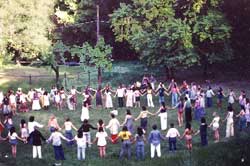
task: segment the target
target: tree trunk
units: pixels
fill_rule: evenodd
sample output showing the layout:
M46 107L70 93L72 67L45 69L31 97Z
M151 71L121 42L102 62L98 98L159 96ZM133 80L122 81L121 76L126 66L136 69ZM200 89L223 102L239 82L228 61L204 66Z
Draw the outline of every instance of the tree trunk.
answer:
M101 86L102 82L102 74L101 67L98 67L98 86Z
M57 66L51 65L51 67L55 73L56 75L56 86L59 87L59 66Z

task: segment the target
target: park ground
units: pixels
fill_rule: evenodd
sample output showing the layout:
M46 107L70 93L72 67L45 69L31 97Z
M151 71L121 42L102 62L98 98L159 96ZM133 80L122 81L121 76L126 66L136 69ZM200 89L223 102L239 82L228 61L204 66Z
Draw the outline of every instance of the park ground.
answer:
M209 146L205 148L200 148L200 140L199 136L195 136L193 140L193 149L191 153L185 149L185 140L178 141L177 145L178 151L174 154L168 152L168 144L167 140L162 142L162 157L159 159L150 159L149 146L146 144L146 159L143 161L136 161L134 154L130 161L126 160L120 161L118 157L120 145L116 145L108 144L107 149L107 157L101 160L98 155L98 150L96 144L87 150L86 161L78 161L76 157L76 147L69 148L63 145L66 159L63 163L64 166L72 166L89 165L87 166L107 165L111 166L116 165L126 165L130 166L137 165L167 165L171 166L188 165L202 166L218 165L222 166L239 165L250 165L250 145L249 141L250 137L250 131L238 132L237 127L237 119L236 117L235 124L236 136L230 139L225 139L225 123L221 123L220 133L221 135L221 141L218 143L214 143L212 130L208 129ZM8 66L0 70L0 89L4 91L10 88L16 89L18 87L22 87L25 92L30 88L35 88L44 87L48 90L54 82L53 71L46 67L38 67ZM117 87L119 83L130 84L135 81L140 81L144 73L155 75L158 81L166 81L165 74L161 68L148 68L134 61L132 62L120 62L114 63L112 71L105 71L103 75L103 83L110 83L113 87ZM7 166L34 166L48 166L54 163L53 145L43 143L42 148L43 160L32 159L32 147L21 142L17 144L17 159L11 158L11 150L10 145L6 142L0 142L0 165ZM217 70L211 78L205 79L198 73L199 69L195 69L178 71L176 73L177 80L179 85L184 78L189 82L194 81L199 83L204 86L206 85L206 80L210 80L214 88L221 86L227 91L229 88L233 88L238 95L241 89L247 90L249 95L249 80L240 78L242 77L234 73L227 73L223 71ZM37 121L43 124L47 125L48 118L51 114L55 114L58 119L59 124L62 125L65 117L70 117L76 126L80 127L81 123L79 119L81 111L79 102L77 111L70 111L66 109L62 111L57 111L52 105L48 112L42 110L37 112L21 113L14 117L14 123L17 129L21 119L28 121L29 116L34 115ZM67 76L67 83L72 84L77 83L84 87L90 82L90 86L96 88L96 70L91 70L89 79L86 71L79 67L64 67L60 67L61 83L64 84L64 76L65 72ZM90 123L95 125L100 118L106 123L108 123L110 110L94 108L90 110ZM217 111L223 120L226 115L227 100L225 98L222 110L218 110L215 105L210 109L206 109L206 119L209 124L212 119L212 112ZM175 110L169 111L168 118L168 124L173 123L177 126L177 115ZM126 109L118 109L119 113L118 118L121 123L124 120ZM149 118L149 126L155 123L159 125L159 116ZM155 113L159 107L158 101L158 97L154 97L154 102L157 107L148 110ZM132 108L131 111L135 118L139 113L140 109ZM47 127L40 130L47 137L50 135ZM199 122L193 121L192 125L196 131L199 127ZM235 111L239 113L239 107L235 103ZM141 105L146 104L146 100L144 96ZM168 106L170 103L170 99L168 96L166 99ZM182 135L184 127L178 129ZM91 131L92 139L96 131ZM135 122L135 126L139 126L139 122ZM133 145L133 152L135 152L135 145ZM216 97L212 102L216 103ZM117 104L116 99L112 101ZM79 85L78 89L83 88Z

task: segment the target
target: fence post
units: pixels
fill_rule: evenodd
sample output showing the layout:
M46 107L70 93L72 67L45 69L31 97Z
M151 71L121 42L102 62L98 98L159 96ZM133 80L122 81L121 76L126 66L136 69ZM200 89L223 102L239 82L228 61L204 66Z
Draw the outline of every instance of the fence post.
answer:
M32 82L32 77L30 73L29 78L29 83L31 86Z
M88 69L88 84L90 87L90 71Z
M65 80L64 85L65 89L67 89L67 79L66 81L67 77L66 72L64 74L64 82Z

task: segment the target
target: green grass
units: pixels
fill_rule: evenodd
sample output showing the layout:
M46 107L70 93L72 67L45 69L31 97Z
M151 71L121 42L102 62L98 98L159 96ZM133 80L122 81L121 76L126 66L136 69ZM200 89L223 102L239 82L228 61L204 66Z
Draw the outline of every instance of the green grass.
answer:
M62 164L66 166L91 165L109 165L113 166L122 165L127 165L131 166L136 165L141 165L145 166L150 165L169 165L173 166L190 165L204 166L213 165L243 165L239 161L243 153L246 155L244 164L249 163L249 151L250 147L249 143L249 135L245 133L238 133L234 139L230 140L225 140L225 123L220 126L221 143L213 144L213 133L211 129L208 130L209 146L205 148L200 148L200 140L199 136L195 136L193 139L194 148L191 155L186 149L184 140L178 141L177 145L178 151L175 155L168 152L168 144L167 140L162 142L162 158L150 160L150 150L148 145L145 147L146 157L145 161L136 161L135 156L135 145L133 145L133 157L131 161L126 160L120 161L118 158L120 148L120 144L114 145L109 143L107 146L107 156L104 160L99 158L97 146L93 145L87 152L86 161L78 161L76 158L76 145L72 148L67 147L63 144L66 159ZM10 166L14 165L21 166L43 166L52 165L54 162L53 148L51 144L42 144L42 150L43 160L32 160L32 146L20 142L17 146L17 159L13 159L11 156L11 148L8 142L0 142L0 164ZM116 63L111 72L104 72L103 84L108 83L116 87L120 83L128 84L136 80L141 80L142 76L144 73L144 66L136 64L136 62L128 63ZM29 116L34 115L37 121L47 126L49 116L53 113L57 118L60 125L63 124L65 117L70 117L73 123L79 128L81 124L80 119L81 109L79 103L77 111L70 111L65 108L62 112L58 111L52 106L48 112L42 110L38 112L21 113L13 118L15 126L19 126L20 120L24 118L27 122ZM107 124L110 118L109 115L110 110L94 108L90 110L90 123L95 125L100 118ZM21 87L26 90L30 87L25 80L12 81L0 85L0 88L6 91L10 87L14 88ZM215 106L215 97L214 99L214 107L206 110L206 114L207 122L210 123L212 119L212 113L216 110L223 120L226 115L226 99L224 102L222 111L219 111ZM44 87L49 89L53 82L51 79L36 79L31 87ZM176 110L168 112L168 124L173 123L177 126L177 115ZM78 73L81 68L75 67L70 68L65 67L61 68L61 73L67 72L68 75ZM149 118L149 127L156 123L160 127L160 120L158 116ZM125 108L117 110L119 111L118 120L123 123L126 111ZM158 97L154 97L154 102L157 107L148 110L155 113L159 107L158 101ZM134 108L130 110L135 118L139 115L140 109ZM96 75L93 71L91 82L94 88L96 85ZM47 138L50 134L47 127L40 130ZM196 131L199 127L199 122L193 121L192 126ZM82 79L85 86L87 83L87 77L83 75ZM141 105L146 105L146 98L143 96ZM146 72L159 73L157 68ZM167 97L166 99L168 106L170 103L170 97ZM178 128L178 129L182 135L184 128ZM92 140L96 131L91 131ZM139 127L139 120L134 125ZM117 100L115 98L113 101L116 106ZM240 109L236 106L236 112ZM3 157L7 154L8 158ZM157 75L157 77L161 77L161 75ZM2 134L6 136L6 132Z

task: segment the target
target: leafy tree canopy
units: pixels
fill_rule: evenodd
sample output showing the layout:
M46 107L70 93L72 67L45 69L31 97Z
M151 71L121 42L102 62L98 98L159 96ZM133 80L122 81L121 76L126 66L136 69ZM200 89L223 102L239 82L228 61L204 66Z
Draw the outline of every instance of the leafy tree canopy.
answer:
M149 65L165 64L169 67L188 67L200 63L202 59L206 59L207 62L209 58L211 63L221 59L215 54L220 54L224 48L230 48L227 44L230 34L231 29L220 9L221 0L213 0L209 1L205 0L198 0L194 1L186 0L133 0L132 4L121 3L119 8L110 15L112 24L112 28L116 36L116 41L128 41L133 48L140 54L140 58ZM216 49L219 44L220 49ZM224 54L223 57L228 56Z

